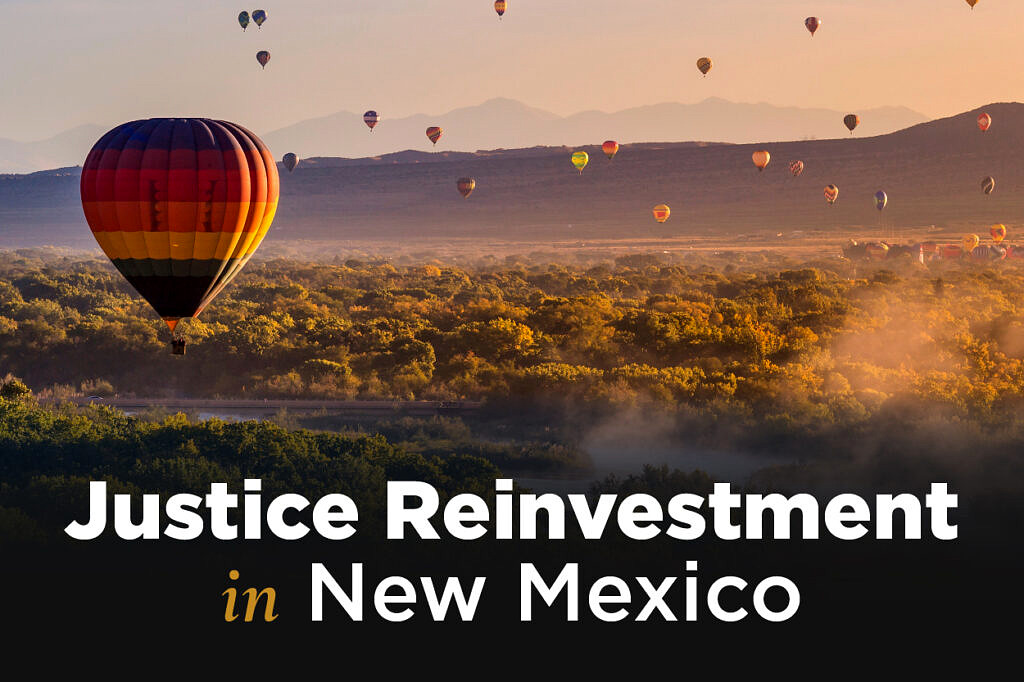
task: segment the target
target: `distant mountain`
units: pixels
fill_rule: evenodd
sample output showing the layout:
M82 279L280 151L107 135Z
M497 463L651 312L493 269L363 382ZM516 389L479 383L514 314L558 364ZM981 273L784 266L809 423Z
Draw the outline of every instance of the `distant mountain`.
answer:
M985 234L991 222L1007 224L1012 242L1024 233L1019 198L1024 191L1024 167L1019 162L1019 150L1024 148L1024 103L999 103L881 136L846 135L837 139L739 144L677 143L623 144L617 157L609 162L596 145L586 145L591 161L581 175L569 165L569 146L428 154L414 150L361 159L305 158L292 173L281 170L281 205L266 241L283 245L311 240L355 240L408 245L417 240L550 243L604 238L625 239L754 235L816 231L823 244L834 244L841 234L899 236L900 227L924 227ZM44 245L94 247L80 207L77 168L0 178L0 247ZM760 147L771 152L771 164L760 174L751 163L751 153ZM467 200L458 195L455 181L462 175L476 178L476 189ZM652 221L651 206L668 203L673 215L663 226ZM828 207L821 192L829 182L840 187L838 202ZM882 188L890 200L883 214L874 209L873 194ZM993 117L992 129L982 134L975 123L982 109ZM995 193L986 197L979 183L989 174L996 179ZM791 176L787 163L800 158L806 165L800 177Z
M96 125L82 125L45 140L30 142L21 142L0 138L0 173L23 173L81 164L88 152L106 129Z
M731 102L714 97L695 104L666 103L628 109L613 113L586 111L564 118L513 100L500 98L439 115L418 115L391 120L381 111L382 120L372 132L363 124L362 113L343 112L302 122L264 134L263 138L278 157L289 151L304 156L371 157L400 150L453 151L530 147L541 145L584 145L615 139L621 143L640 142L710 141L740 143L840 137L849 135L841 120L847 112ZM879 135L927 121L927 116L903 107L885 107L858 112L862 120L858 135ZM445 132L435 148L424 135L427 126L440 125Z

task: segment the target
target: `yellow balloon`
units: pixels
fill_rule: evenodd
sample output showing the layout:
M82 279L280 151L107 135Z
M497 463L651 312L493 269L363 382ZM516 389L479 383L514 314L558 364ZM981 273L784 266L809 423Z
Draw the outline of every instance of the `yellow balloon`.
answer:
M652 210L655 220L659 223L663 223L667 221L670 215L670 207L662 203L661 205L655 206Z
M970 253L980 244L980 238L975 234L970 234L963 237L961 242L962 248L965 253Z
M571 160L572 165L581 173L588 163L589 159L589 155L584 151L577 151L572 153Z
M770 161L770 153L765 150L758 150L752 153L752 160L759 171L763 171Z
M999 243L1005 239L1007 232L1006 226L1002 224L995 224L990 227L990 235L995 243Z

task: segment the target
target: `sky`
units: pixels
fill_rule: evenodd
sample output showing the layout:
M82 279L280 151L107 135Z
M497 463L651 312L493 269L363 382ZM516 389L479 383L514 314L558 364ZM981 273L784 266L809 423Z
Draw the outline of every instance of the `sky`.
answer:
M126 120L155 116L205 116L236 121L261 134L302 120L342 111L376 110L386 117L441 113L505 96L563 116L590 109L612 111L669 101L692 103L714 96L736 101L854 111L887 105L903 105L932 117L950 115L992 102L1024 100L1024 50L1018 49L1024 12L1022 0L981 0L973 11L961 0L511 0L503 21L498 19L491 0L260 0L269 17L262 29L240 30L236 18L240 11L257 9L226 0L0 0L0 137L23 141L46 138L81 124L115 125ZM711 75L701 79L694 62L705 54L715 61ZM813 39L803 26L804 17L819 16L823 23ZM261 48L271 51L271 63L262 71L254 56Z

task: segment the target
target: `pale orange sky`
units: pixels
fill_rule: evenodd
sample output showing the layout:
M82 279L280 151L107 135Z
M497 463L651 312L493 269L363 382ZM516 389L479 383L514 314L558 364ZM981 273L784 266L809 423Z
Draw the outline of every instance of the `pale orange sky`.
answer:
M733 100L856 111L882 105L904 105L930 116L944 116L992 102L1024 99L1024 51L1019 46L1024 8L1022 0L981 0L973 11L961 0L510 0L507 15L499 22L490 0L292 0L262 4L270 16L262 30L241 31L235 17L244 7L235 0L0 0L0 137L23 140L44 138L85 122L106 125L148 116L199 115L231 119L262 133L300 120L344 110L358 113L373 107L386 117L443 112L502 96L565 115L588 109L616 110L667 101L694 102L713 96ZM715 60L711 75L703 80L693 64L703 54ZM823 25L812 40L802 23L808 15L820 16ZM273 57L264 72L254 60L257 50L269 49Z

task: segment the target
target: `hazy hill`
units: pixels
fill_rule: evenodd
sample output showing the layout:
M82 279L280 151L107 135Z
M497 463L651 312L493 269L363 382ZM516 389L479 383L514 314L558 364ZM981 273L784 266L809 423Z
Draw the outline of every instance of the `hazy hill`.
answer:
M292 175L282 170L282 202L269 240L348 239L408 242L415 239L551 240L708 234L737 235L758 231L827 230L858 226L866 233L930 225L983 232L991 222L1007 223L1012 239L1024 226L1019 197L1024 187L1024 169L1018 160L1024 146L1024 103L986 105L995 122L988 133L980 133L974 121L980 109L882 136L742 145L700 144L626 144L610 163L596 146L587 147L592 161L581 176L569 165L569 147L504 150L474 154L425 155L415 151L364 160L304 159ZM64 172L0 177L0 242L1 246L40 244L91 246L91 237L80 213L77 178ZM467 201L456 192L455 181L463 174L477 178L477 189ZM750 154L760 146L772 152L772 162L762 174L751 164ZM651 218L650 207L663 202L672 206L670 222L659 226ZM880 188L889 194L889 206L881 215L873 208L872 194ZM827 207L821 191L828 182L840 186L839 201ZM787 165L793 159L803 159L807 169L799 178L791 177ZM996 177L995 193L985 197L979 185L985 174Z
M794 139L836 137L846 133L841 118L849 112L737 103L713 97L696 104L667 103L612 112L586 111L564 118L513 100L497 98L477 106L462 108L440 115L418 115L391 120L384 111L378 112L383 119L371 133L362 120L362 113L344 112L300 122L262 136L278 156L290 151L302 156L372 156L404 149L439 151L468 151L548 145L598 144L609 138L620 142L702 140L737 143ZM890 132L927 120L924 115L902 107L887 107L860 112L864 136ZM426 127L439 124L446 131L435 148L424 135Z
M23 173L81 163L93 145L106 129L93 125L82 125L45 140L30 142L21 142L0 138L0 172L11 173Z

